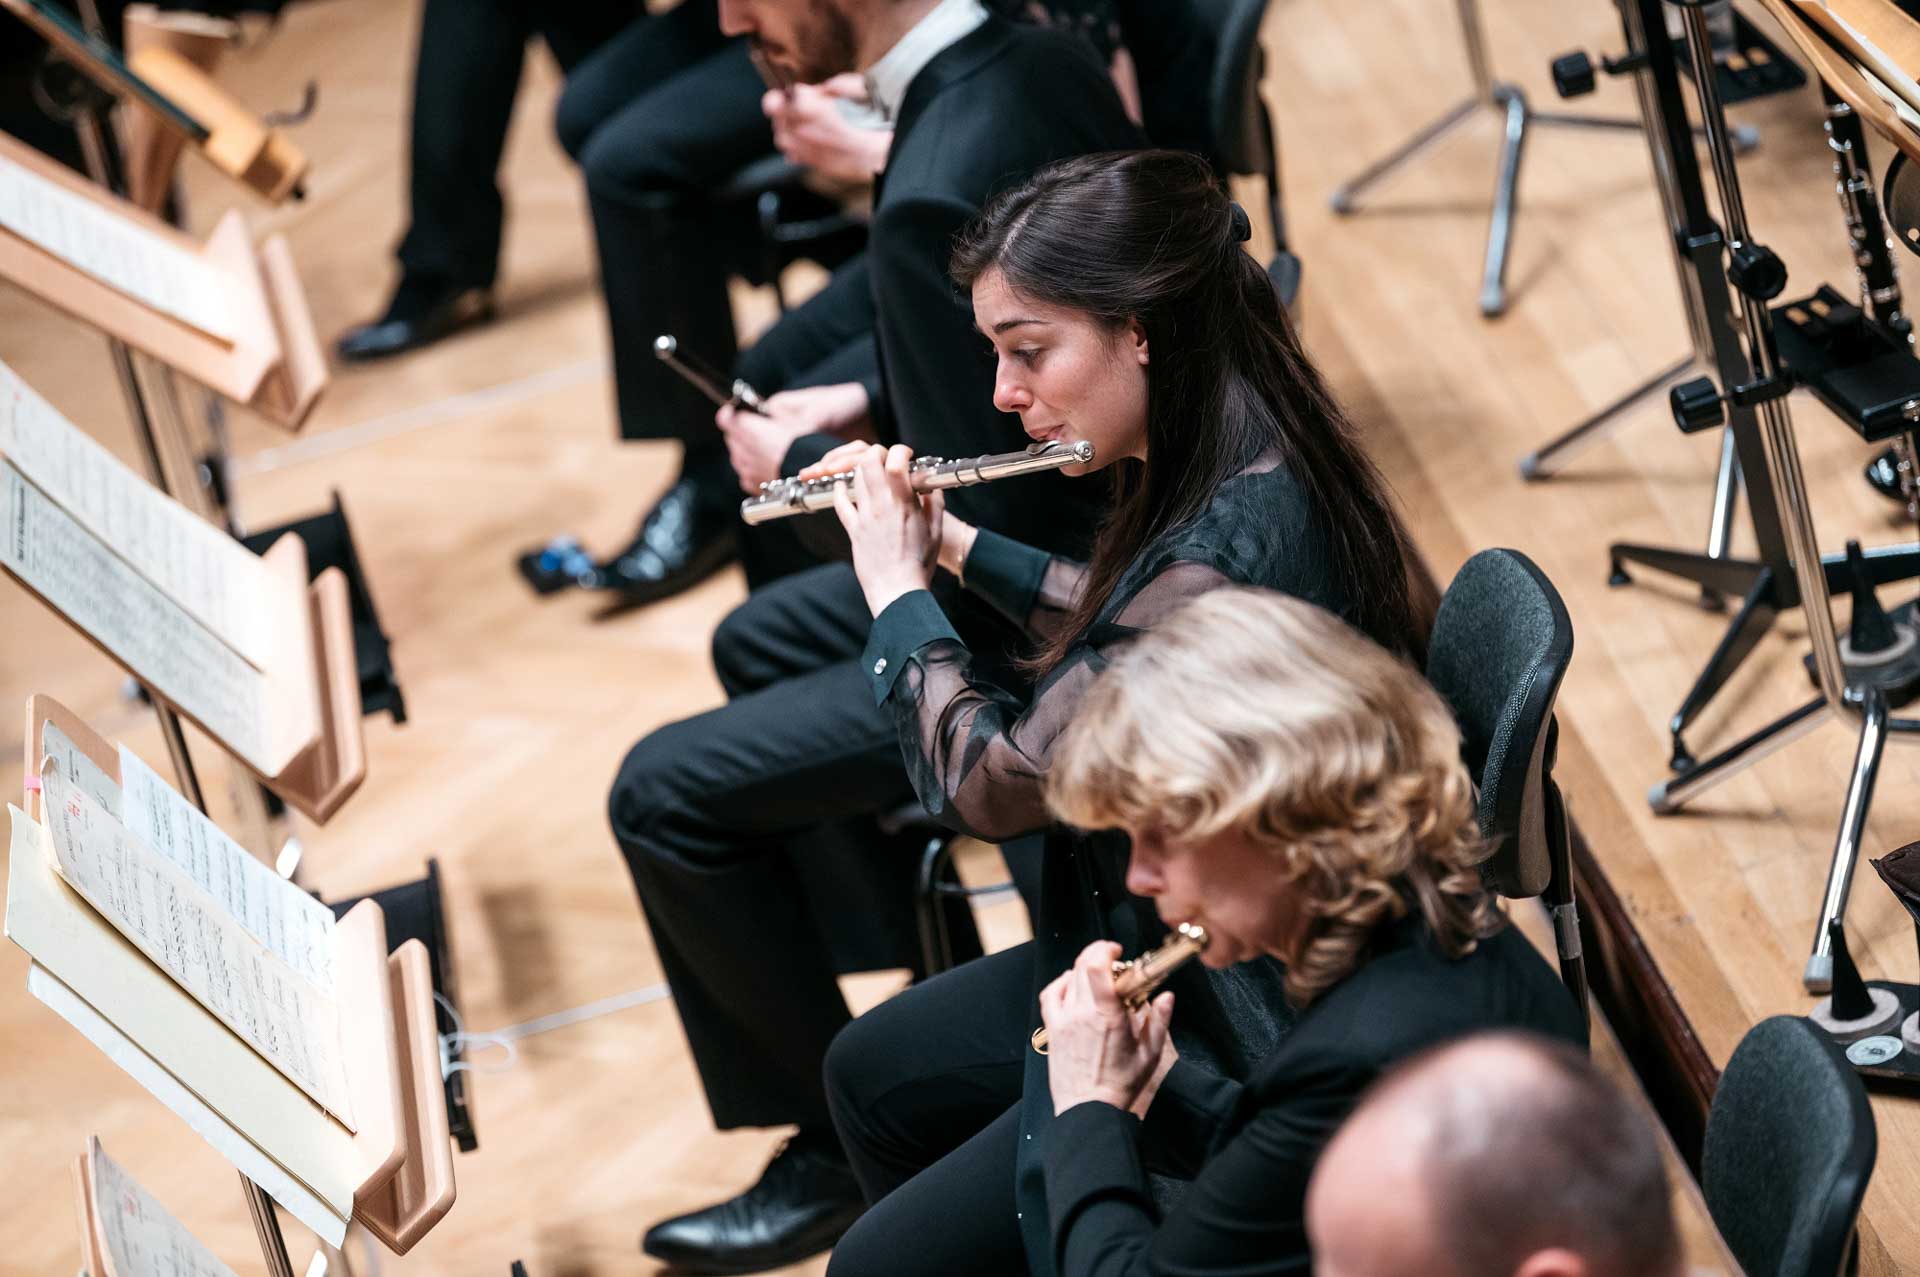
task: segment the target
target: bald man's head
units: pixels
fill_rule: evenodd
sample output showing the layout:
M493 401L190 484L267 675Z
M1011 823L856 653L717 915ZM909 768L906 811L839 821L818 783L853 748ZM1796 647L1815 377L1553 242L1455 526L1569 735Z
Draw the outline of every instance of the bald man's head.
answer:
M1488 1034L1441 1047L1409 1060L1372 1089L1323 1153L1308 1194L1308 1222L1319 1277L1381 1277L1412 1272L1461 1277L1662 1277L1679 1272L1680 1258L1659 1145L1647 1120L1579 1052L1520 1034Z

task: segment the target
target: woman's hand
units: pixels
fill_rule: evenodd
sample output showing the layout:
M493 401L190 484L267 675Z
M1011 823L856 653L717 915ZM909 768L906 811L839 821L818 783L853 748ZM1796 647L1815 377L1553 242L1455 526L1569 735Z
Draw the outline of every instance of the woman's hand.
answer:
M729 457L744 492L756 494L762 483L778 478L787 451L800 436L817 433L848 435L867 429L867 390L858 382L779 392L765 400L766 414L755 413L727 405L720 408L714 419L726 442Z
M850 122L839 107L842 100L865 101L866 93L863 77L850 73L834 77L819 85L796 84L789 92L769 91L762 99L763 112L772 122L775 145L788 160L841 182L860 183L872 180L885 166L893 135L890 129L862 128Z
M836 447L827 452L816 462L801 469L795 477L804 481L852 472L870 451L878 453L883 459L887 449L882 445L864 440L856 440Z
M912 491L909 477L913 452L902 444L887 449L868 447L853 469L853 483L835 488L835 510L850 539L854 566L872 614L877 616L896 598L929 585L939 552L944 506L942 493L917 494Z
M1112 964L1121 956L1118 944L1099 940L1083 950L1073 967L1042 990L1039 1004L1048 1034L1049 1083L1056 1115L1086 1101L1099 1101L1142 1116L1175 1057L1168 1030L1173 1007L1173 993L1163 993L1138 1010L1129 1011L1116 994Z

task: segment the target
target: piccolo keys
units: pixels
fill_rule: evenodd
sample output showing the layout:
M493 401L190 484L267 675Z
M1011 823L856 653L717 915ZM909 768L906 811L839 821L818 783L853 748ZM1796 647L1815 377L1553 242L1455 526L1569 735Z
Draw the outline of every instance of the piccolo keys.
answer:
M908 476L915 493L975 485L1005 478L1057 469L1067 465L1092 461L1094 446L1085 440L1069 444L1050 441L1032 445L1022 451L987 455L951 461L932 456L916 458ZM832 508L835 490L852 485L851 471L809 480L779 479L762 484L759 494L742 502L740 515L748 525Z
M1114 962L1115 990L1122 1003L1131 1011L1145 1004L1164 981L1189 960L1202 952L1209 941L1205 927L1191 923L1181 923L1173 934L1158 947L1133 960ZM1036 1053L1047 1054L1048 1030L1043 1026L1032 1033L1031 1044Z
M656 337L653 347L656 357L711 400L717 407L732 406L765 415L765 401L744 379L733 379L730 394L721 392L719 377L691 356L682 354L675 337L665 334Z

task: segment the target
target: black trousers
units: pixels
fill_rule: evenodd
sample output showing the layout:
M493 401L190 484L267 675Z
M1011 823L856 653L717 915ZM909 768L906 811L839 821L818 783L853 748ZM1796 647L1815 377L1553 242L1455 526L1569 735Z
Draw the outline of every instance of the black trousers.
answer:
M609 798L610 822L634 881L717 1126L825 1125L829 1120L821 1077L826 1048L850 1017L835 977L855 959L853 943L890 930L911 954L913 858L908 848L871 839L871 818L912 800L893 721L875 703L857 660L870 620L851 567L834 563L802 571L756 592L722 622L713 639L714 664L732 700L722 708L655 730L628 752ZM964 942L973 936L964 908L951 921Z
M834 1249L830 1277L963 1277L976 1273L1015 1274L1027 1272L1015 1204L1014 1174L1021 1091L1034 977L1031 945L1023 945L964 965L904 992L848 1025L829 1048L824 1078L834 1123L871 1207Z
M637 0L425 0L416 60L411 131L410 224L397 253L408 276L437 278L457 287L491 287L497 272L503 224L503 201L496 179L529 39L542 37L563 69L569 71L626 27L649 25Z
M726 279L752 254L758 233L755 211L749 202L716 200L715 191L746 165L774 152L771 130L758 105L765 86L749 61L745 41L725 38L718 26L717 0L685 0L679 7L630 28L571 75L555 121L562 144L579 161L585 176L608 314L621 434L626 439L676 438L688 445L690 470L724 463L724 449L712 424L713 406L653 357L651 344L660 333L676 335L683 348L714 368L729 369L736 357L736 338Z

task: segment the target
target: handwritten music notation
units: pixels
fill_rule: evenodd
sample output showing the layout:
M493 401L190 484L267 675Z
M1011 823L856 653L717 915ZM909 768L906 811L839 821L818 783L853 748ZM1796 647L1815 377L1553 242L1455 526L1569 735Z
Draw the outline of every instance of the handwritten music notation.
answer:
M172 862L136 838L80 790L49 757L41 766L45 822L58 874L104 918L210 1012L317 1103L352 1130L354 1123L336 1005L264 946Z
M227 911L257 941L323 993L334 993L333 935L336 921L331 910L262 863L183 797L137 755L122 745L119 750L121 803L118 818L130 834L162 854Z
M233 1273L128 1173L106 1155L97 1137L90 1140L87 1157L88 1193L110 1274L99 1274L94 1277L236 1277Z

